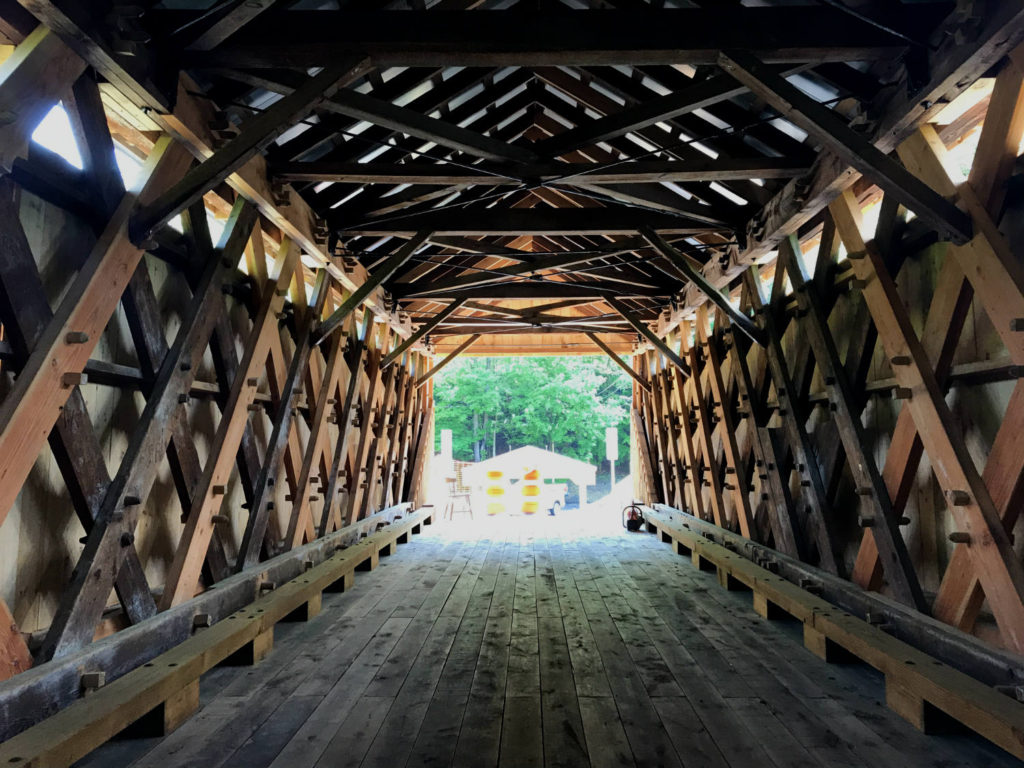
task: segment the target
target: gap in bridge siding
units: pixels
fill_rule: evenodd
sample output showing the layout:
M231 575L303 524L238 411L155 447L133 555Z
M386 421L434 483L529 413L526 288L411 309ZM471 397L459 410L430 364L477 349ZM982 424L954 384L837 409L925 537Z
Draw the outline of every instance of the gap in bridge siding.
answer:
M758 619L747 592L728 592L650 534L624 532L615 509L592 508L549 516L439 520L369 573L358 573L354 591L324 595L323 613L308 624L278 624L274 650L258 667L216 669L202 678L202 709L176 732L161 740L111 742L80 763L84 766L132 765L141 768L313 768L421 766L683 766L690 768L737 766L889 766L938 768L953 765L1019 765L1013 758L971 734L926 737L885 707L882 677L865 665L827 665L804 649L799 623Z

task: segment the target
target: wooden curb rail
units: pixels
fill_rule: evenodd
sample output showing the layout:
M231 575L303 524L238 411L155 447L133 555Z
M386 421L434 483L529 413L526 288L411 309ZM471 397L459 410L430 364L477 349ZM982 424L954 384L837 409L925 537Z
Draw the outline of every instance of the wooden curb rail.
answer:
M198 707L199 677L219 663L258 663L272 648L274 626L287 618L312 619L319 611L322 591L352 588L355 571L375 569L381 555L387 555L432 521L433 510L427 507L381 529L354 545L340 551L208 628L198 629L191 638L0 745L0 765L51 768L70 765L152 712L159 718L158 728L167 733L190 716Z
M888 634L882 629L838 607L682 525L670 523L664 514L650 509L644 509L649 531L656 532L680 554L690 555L696 567L717 572L719 583L727 589L751 589L755 611L764 619L781 618L787 614L803 622L805 647L828 662L842 662L854 657L884 673L887 705L923 732L936 732L942 729L944 718L955 720L1019 758L1024 759L1024 705L989 686Z

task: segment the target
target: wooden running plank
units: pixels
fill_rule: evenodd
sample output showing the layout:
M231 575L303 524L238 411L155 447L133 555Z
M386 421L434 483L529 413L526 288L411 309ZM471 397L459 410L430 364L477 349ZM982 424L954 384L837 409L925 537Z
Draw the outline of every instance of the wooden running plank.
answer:
M342 578L353 573L359 565L385 546L392 546L403 534L407 538L420 525L430 520L432 511L421 510L341 551L207 629L202 630L174 648L0 745L0 763L32 766L68 766L111 738L135 721L198 680L201 674L226 659L240 648L273 630L274 625Z
M663 518L657 511L646 512L648 519L657 529L682 542L773 603L835 643L885 674L887 687L895 682L923 706L923 702L941 710L1012 754L1024 759L1024 705L967 675L940 662L876 627L842 610L719 545ZM906 712L897 710L905 718Z

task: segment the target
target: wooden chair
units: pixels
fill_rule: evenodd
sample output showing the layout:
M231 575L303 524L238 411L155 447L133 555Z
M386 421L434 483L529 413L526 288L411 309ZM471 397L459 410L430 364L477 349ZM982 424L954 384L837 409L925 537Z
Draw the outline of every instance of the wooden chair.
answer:
M459 512L468 513L472 520L473 514L471 502L471 494L467 491L459 490L457 477L448 477L446 481L448 488L448 499L442 516L454 521L454 513Z

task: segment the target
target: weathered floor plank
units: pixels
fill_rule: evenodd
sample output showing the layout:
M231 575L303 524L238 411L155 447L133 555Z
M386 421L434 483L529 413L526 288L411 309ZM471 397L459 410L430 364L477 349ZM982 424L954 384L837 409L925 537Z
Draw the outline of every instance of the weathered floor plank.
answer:
M354 591L325 595L323 612L311 622L279 625L273 653L258 667L218 669L203 677L201 711L164 740L111 742L80 765L326 768L388 766L677 766L693 768L898 765L913 768L965 765L1008 766L1022 764L972 734L925 736L885 708L883 680L867 666L825 664L803 648L799 624L761 621L751 609L749 593L722 591L713 574L701 572L654 537L609 527L581 537L582 515L569 513L559 518L518 518L435 524L371 572L359 575Z

